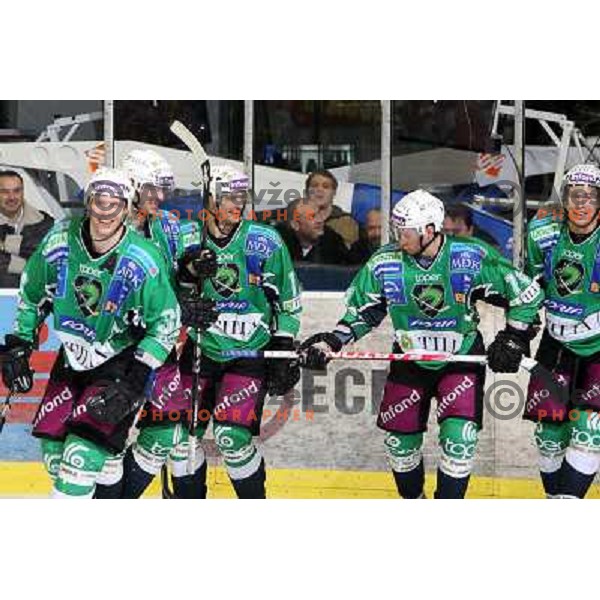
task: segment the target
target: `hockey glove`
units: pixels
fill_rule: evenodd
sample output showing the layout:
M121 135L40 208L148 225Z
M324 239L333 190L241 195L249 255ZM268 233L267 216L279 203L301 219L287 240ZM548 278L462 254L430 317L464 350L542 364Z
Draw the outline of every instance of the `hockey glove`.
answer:
M301 344L300 349L304 356L303 365L307 369L324 371L329 361L327 354L329 352L338 352L343 348L343 343L337 335L331 332L318 333L310 337Z
M300 364L298 359L270 359L267 363L267 394L274 396L282 396L289 392L298 382L300 378ZM293 338L285 336L274 336L266 348L266 350L286 351L294 351L294 342Z
M523 357L529 353L529 334L508 326L498 333L495 339L490 345L487 350L488 367L495 373L516 373Z
M200 278L205 279L210 278L215 276L218 268L216 256L215 252L209 249L198 249L185 253L182 258L178 260L178 279L181 284L197 284Z
M92 417L98 421L116 425L131 414L136 412L145 402L144 390L152 368L138 360L133 360L130 368L123 379L118 378L114 381L97 383L103 389L98 393L87 400L87 410Z
M204 331L211 327L212 324L216 322L218 318L218 314L216 310L216 303L211 300L206 300L183 295L180 295L179 300L181 311L181 320L183 325Z
M33 385L34 373L29 364L32 348L31 344L12 334L5 335L5 344L0 350L2 354L2 378L5 386L14 393L27 393L32 389Z

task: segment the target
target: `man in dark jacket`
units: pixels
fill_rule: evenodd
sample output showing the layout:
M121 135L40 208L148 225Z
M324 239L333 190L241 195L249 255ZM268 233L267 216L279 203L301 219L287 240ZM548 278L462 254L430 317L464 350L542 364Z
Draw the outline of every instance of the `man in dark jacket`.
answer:
M380 248L382 238L381 211L375 208L368 211L365 220L365 225L358 240L353 244L350 250L350 261L354 264L364 264L371 256L375 252Z
M354 218L334 203L335 198L338 187L338 182L334 175L328 170L321 170L310 173L305 182L305 192L306 196L314 199L320 212L322 212L326 226L341 236L347 248L350 249L352 245L358 241L360 232L358 224Z
M287 208L288 221L280 225L278 229L294 261L327 264L346 265L349 261L347 248L341 236L325 225L323 212L319 210L316 201L311 198L293 200Z
M25 202L24 197L24 186L22 176L17 171L0 171L0 288L18 288L21 274L27 260L33 253L42 239L52 226L55 221L49 215L36 209Z

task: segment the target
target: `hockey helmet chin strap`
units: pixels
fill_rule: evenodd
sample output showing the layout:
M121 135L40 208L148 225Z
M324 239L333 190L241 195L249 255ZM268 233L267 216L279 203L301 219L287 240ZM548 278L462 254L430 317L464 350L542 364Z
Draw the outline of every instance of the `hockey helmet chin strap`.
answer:
M441 235L440 232L435 231L433 237L425 244L423 244L423 238L424 234L421 234L419 239L420 247L420 251L414 256L419 257L421 257L427 248ZM428 227L429 225L433 225L434 224L429 224L425 226Z

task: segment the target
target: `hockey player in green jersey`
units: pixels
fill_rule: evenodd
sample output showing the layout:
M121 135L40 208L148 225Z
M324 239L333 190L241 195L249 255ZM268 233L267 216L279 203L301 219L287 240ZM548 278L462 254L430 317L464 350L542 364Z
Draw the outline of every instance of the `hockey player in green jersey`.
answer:
M218 167L213 177L208 205L208 229L204 246L216 254L218 266L216 274L205 281L202 292L205 299L215 301L219 319L201 335L200 344L201 353L199 431L200 439L208 424L208 416L212 415L215 440L238 498L265 498L265 468L264 461L252 438L259 433L263 402L266 394L283 395L296 384L300 376L299 366L292 361L272 361L225 358L224 353L229 350L257 350L262 349L291 350L300 325L300 289L290 256L278 233L271 227L242 219L248 195L248 177L228 167ZM183 351L180 365L184 389L191 395L193 344L197 342L193 331Z
M527 273L539 279L545 291L546 324L536 358L542 365L553 372L562 390L552 386L541 377L531 376L524 418L536 422L535 439L538 448L540 474L547 497L584 498L600 466L600 235L599 219L600 168L584 164L571 168L563 179L561 209L541 214L530 223L528 234Z
M116 497L139 498L171 455L174 494L176 498L197 497L207 491L194 487L196 482L205 480L206 464L201 446L196 451L196 476L187 473L187 429L185 416L189 405L182 386L175 348L163 366L155 372L148 405L137 423L139 435L127 451L123 463L123 489L113 478L112 485L103 488L97 498ZM132 222L138 233L155 244L164 257L177 293L176 276L184 253L188 264L192 256L196 274L200 268L204 277L216 274L216 260L214 254L207 251L199 254L200 223L180 219L178 215L160 209L174 189L175 183L172 167L154 150L132 150L123 159L122 168L129 177L135 191L132 214ZM204 329L217 319L213 304L200 300L205 310L201 311L195 306L195 314L201 313L202 321L188 319L191 307L189 297L180 296L183 323ZM172 451L178 445L177 453Z
M47 388L33 423L33 435L41 439L44 463L54 481L53 497L92 498L97 479L107 460L123 451L129 430L145 399L144 392L151 373L163 364L173 349L180 327L180 311L165 263L156 248L128 227L126 220L133 191L127 177L120 171L102 168L95 173L85 190L87 216L56 224L27 263L21 282L14 335L6 335L7 355L3 363L2 375L6 386L16 392L24 392L33 376L27 361L37 341L38 328L50 313L61 345Z
M483 354L484 350L475 304L477 298L506 305L507 327L499 332L487 351L489 367L495 372L516 372L523 356L528 352L531 329L543 297L538 285L516 269L487 244L471 238L455 238L441 234L444 217L444 204L426 191L417 190L404 197L393 209L391 225L396 241L375 253L356 276L346 295L346 312L333 331L312 336L301 345L307 368L326 369L328 351L340 351L343 346L364 336L390 315L395 334L394 350L398 352L420 349L458 354ZM385 450L400 495L405 498L423 498L424 480L422 445L433 395L437 398L436 416L440 425L439 441L441 453L435 498L463 498L466 494L482 420L485 367L464 363L393 362L391 366L376 424L386 432Z

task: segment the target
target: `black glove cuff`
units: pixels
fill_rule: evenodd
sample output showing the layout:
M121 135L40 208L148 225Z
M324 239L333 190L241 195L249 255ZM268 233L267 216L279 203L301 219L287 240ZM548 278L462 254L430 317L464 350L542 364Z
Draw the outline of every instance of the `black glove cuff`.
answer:
M324 342L330 347L333 352L339 352L342 348L344 344L340 338L333 332L322 332L309 337L308 339L304 341L300 347L300 350L303 350L311 346L320 342Z
M216 256L214 250L203 248L198 248L185 253L178 261L178 280L187 283L197 283L202 279L210 278L216 275L217 267Z
M6 334L5 339L5 349L10 350L18 348L21 348L25 350L30 354L31 354L33 347L32 343L21 338L13 334Z

